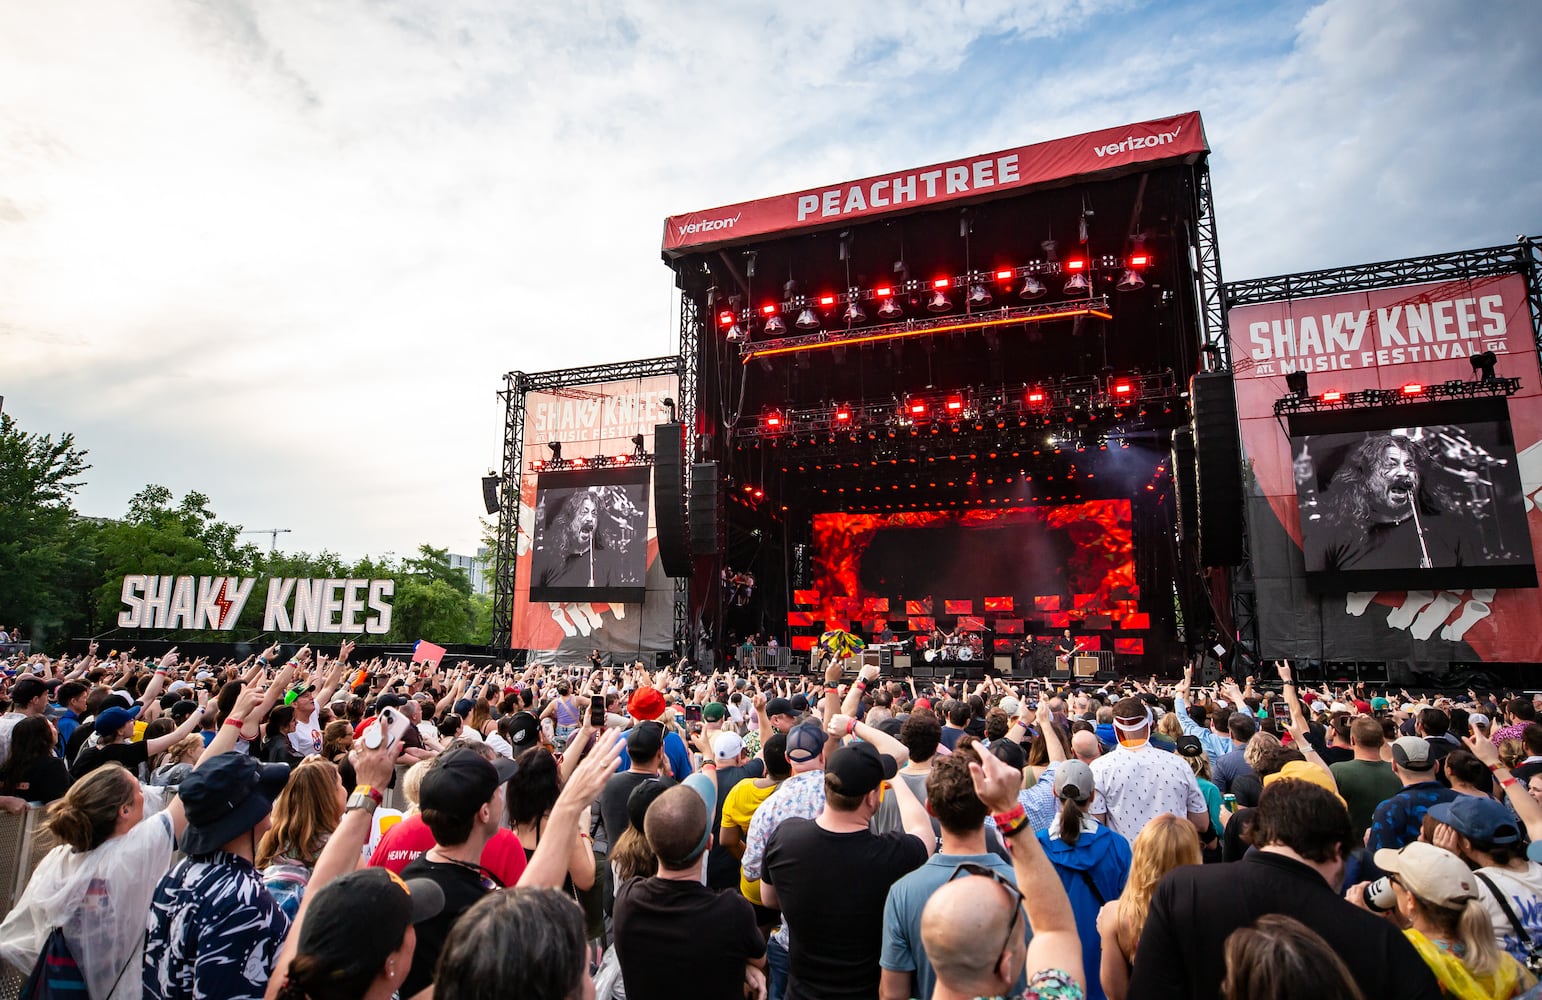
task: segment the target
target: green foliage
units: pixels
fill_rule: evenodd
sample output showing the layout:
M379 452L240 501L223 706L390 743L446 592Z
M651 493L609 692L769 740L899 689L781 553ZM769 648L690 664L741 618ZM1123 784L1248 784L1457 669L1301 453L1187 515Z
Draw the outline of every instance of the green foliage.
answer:
M232 637L256 633L262 625L266 579L277 577L339 579L393 579L396 585L392 632L384 637L359 636L362 641L409 642L421 638L444 644L485 642L491 634L491 599L472 593L468 575L450 565L448 550L421 544L411 558L366 557L350 563L334 552L290 553L267 551L241 540L242 526L218 519L208 496L192 490L179 500L164 486L149 484L130 499L125 515L119 520L84 519L73 510L73 498L89 465L70 433L57 437L22 432L11 417L0 413L0 624L17 625L44 648L58 648L70 637L104 632L114 627L121 604L122 577L129 574L260 577Z

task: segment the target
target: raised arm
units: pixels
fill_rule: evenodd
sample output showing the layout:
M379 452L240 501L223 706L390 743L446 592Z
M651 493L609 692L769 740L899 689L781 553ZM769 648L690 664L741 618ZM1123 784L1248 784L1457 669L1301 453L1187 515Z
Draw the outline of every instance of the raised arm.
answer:
M548 819L541 841L520 879L520 886L539 888L559 888L568 870L572 841L578 837L580 818L603 788L606 781L614 771L620 752L623 735L621 731L605 729L600 734L594 746L563 787Z
M1504 792L1507 800L1525 826L1532 841L1542 840L1542 807L1500 761L1498 750L1489 739L1478 735L1463 737L1463 741L1477 758L1488 766Z

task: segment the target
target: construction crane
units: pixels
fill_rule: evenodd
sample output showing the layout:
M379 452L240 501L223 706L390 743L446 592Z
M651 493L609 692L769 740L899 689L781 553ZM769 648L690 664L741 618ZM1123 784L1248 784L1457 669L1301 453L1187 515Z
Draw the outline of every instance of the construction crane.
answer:
M276 551L277 536L282 533L292 533L292 529L282 528L272 528L270 529L262 529L248 530L240 533L244 535L251 534L267 534L271 535L270 551Z

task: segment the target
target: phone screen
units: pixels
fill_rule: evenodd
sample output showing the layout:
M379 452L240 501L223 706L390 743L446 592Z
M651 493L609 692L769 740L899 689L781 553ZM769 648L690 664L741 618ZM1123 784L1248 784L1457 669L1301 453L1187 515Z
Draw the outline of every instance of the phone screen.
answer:
M687 705L685 712L685 717L687 721L698 722L702 720L702 708L698 705Z

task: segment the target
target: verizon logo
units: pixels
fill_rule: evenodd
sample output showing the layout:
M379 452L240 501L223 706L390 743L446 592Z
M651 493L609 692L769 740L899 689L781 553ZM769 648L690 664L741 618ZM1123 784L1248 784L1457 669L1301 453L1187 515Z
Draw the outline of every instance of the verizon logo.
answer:
M1148 147L1152 147L1175 142L1181 130L1181 126L1170 132L1159 133L1153 136L1131 136L1117 143L1095 146L1094 150L1098 157L1102 157Z
M711 231L732 229L743 213L732 218L724 218L708 220L678 225L680 237Z

